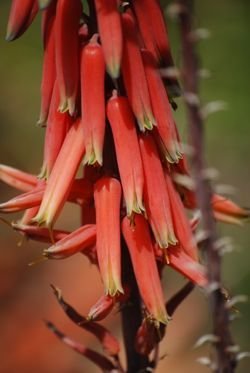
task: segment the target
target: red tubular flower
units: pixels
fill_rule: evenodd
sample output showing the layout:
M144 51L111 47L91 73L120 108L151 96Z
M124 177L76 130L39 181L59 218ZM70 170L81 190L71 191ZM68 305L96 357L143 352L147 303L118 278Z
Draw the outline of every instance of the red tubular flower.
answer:
M14 230L23 234L30 239L35 240L40 242L51 243L51 240L52 236L55 242L56 242L61 240L69 235L69 232L58 230L54 230L50 231L46 228L43 228L32 225L28 225L23 223L18 222L16 223L12 223L12 226Z
M37 206L35 206L28 209L24 212L22 217L21 218L18 222L18 223L26 225L26 224L30 224L33 218L35 217L39 210L39 205Z
M158 71L157 67L154 61L153 57L149 51L143 50L142 53L145 70L152 104L154 114L156 119L157 125L156 130L160 137L161 141L161 145L163 149L164 154L168 162L172 163L174 162L178 162L179 158L181 158L181 152L178 137L176 125L174 120L166 90Z
M169 196L166 188L166 184L163 170L159 155L153 137L150 135L141 135L139 141L143 164L144 174L145 179L144 198L147 216L157 242L161 248L168 248L169 243L174 244L177 242L173 228L172 218L171 214Z
M153 246L152 245L149 228L145 218L141 215L135 215L134 225L131 225L130 221L126 216L122 222L122 231L129 250L136 279L142 299L150 315L158 322L165 324L168 322L168 317L166 312L160 279L156 263Z
M229 199L218 194L213 194L212 199L212 206L214 213L215 216L218 220L229 223L241 224L244 219L246 219L250 217L250 212L247 210L242 208L235 203Z
M31 191L37 184L38 180L36 176L17 169L12 167L1 164L0 165L0 180L9 185L19 190L26 192Z
M163 13L160 5L159 0L135 0L135 4L140 3L137 7L138 9L140 6L140 12L143 12L148 18L148 28L151 24L152 38L154 39L155 47L156 52L158 56L158 60L159 60L166 66L172 66L173 62L171 54L169 41L168 34L165 22ZM150 50L147 45L146 44L146 48Z
M43 251L43 255L51 259L64 259L92 246L96 240L96 225L86 225L74 231L55 243L54 245Z
M129 106L128 100L124 97L118 97L115 91L113 96L109 101L107 107L107 114L111 127L115 144L116 154L123 190L127 211L127 215L130 216L133 212L140 213L144 210L142 199L144 181L142 164L138 141L133 115Z
M61 102L59 108L61 112L69 111L70 115L73 115L75 111L76 100L79 77L79 40L78 33L79 25L82 9L81 0L58 0L57 3L55 26L56 58L56 67L57 75L60 91Z
M44 194L40 209L37 215L33 220L39 224L44 224L50 227L52 226L64 205L64 204L67 199L79 165L84 154L84 142L82 130L79 119L72 125L66 137L50 176Z
M102 157L105 129L105 104L104 89L105 69L105 65L102 48L97 41L98 36L96 33L87 45L82 49L81 60L81 90L82 112L82 122L86 152L83 162L91 165L97 163L101 166L103 161Z
M64 141L69 128L72 123L72 119L68 113L64 113L58 112L58 107L60 99L59 90L57 80L54 85L53 94L50 106L49 113L46 130L44 146L44 157L42 169L40 175L40 177L47 179L51 172L61 148Z
M114 298L109 295L103 295L98 300L91 308L88 314L87 318L92 321L100 321L104 319L112 310L114 306Z
M94 187L94 196L96 212L96 220L97 238L96 244L98 260L101 275L104 285L106 295L114 296L119 292L123 293L123 289L121 283L121 255L120 232L120 214L121 192L121 187L119 181L113 178L103 177L97 181Z
M134 18L131 12L122 13L122 22L124 37L124 43L122 65L122 70L125 87L130 103L139 125L141 131L145 131L147 129L152 129L155 124L155 120L152 112L150 98L141 55L137 38L137 32Z
M38 5L37 0L12 0L7 28L6 41L12 41L22 35L30 25L35 17L38 11Z
M205 268L200 264L185 253L182 247L178 245L177 247L170 247L167 254L168 256L169 265L196 284L203 287L207 285L207 278Z
M35 187L34 189L30 191L13 198L6 202L0 204L0 212L5 213L12 213L20 211L31 208L37 206L40 204L43 197L44 191L44 187Z
M179 195L175 189L172 181L168 173L166 173L166 184L168 192L170 203L171 211L173 219L174 229L178 240L183 249L186 253L188 255L195 260L199 259L198 258L198 249L195 242L190 225L189 221L185 213L184 207Z
M95 0L96 11L97 15L98 27L100 34L101 41L103 48L104 56L106 64L107 70L111 77L115 79L119 77L120 72L120 68L122 53L122 31L120 13L119 15L117 0Z
M42 33L44 50L43 65L42 77L41 86L41 104L40 115L39 119L38 124L43 126L46 123L49 112L50 104L51 100L56 77L55 47L55 21L56 5L56 1L54 1L49 8L43 11L42 16Z

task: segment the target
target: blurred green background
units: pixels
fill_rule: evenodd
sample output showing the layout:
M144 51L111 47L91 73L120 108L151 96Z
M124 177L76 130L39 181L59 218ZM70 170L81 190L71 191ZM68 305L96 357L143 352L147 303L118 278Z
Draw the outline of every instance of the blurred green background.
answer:
M37 371L43 373L52 372L95 372L96 370L73 352L69 351L47 331L41 320L45 318L49 318L79 340L95 346L95 342L85 334L80 332L67 321L53 299L48 286L50 282L60 286L73 304L84 313L98 296L101 286L95 270L89 266L84 259L71 259L65 262L47 263L28 268L27 264L39 255L41 246L30 243L17 247L18 236L10 231L6 226L0 226L0 262L1 331L0 352L3 356L0 371L4 373ZM227 184L235 187L234 199L244 206L250 206L249 190L250 186L250 128L249 124L250 112L249 98L250 94L249 74L250 52L250 2L246 0L201 0L196 2L196 25L210 30L212 37L199 43L199 50L202 66L211 71L211 78L201 81L201 93L203 102L222 100L228 102L228 109L210 116L206 122L206 153L209 166L218 170L219 174L216 184ZM4 39L10 1L0 0L0 119L1 127L0 148L1 162L34 173L38 173L42 162L43 129L35 127L39 112L39 90L41 71L42 53L40 35L40 16L22 38L13 43L6 43ZM209 312L203 294L197 289L176 314L175 321L169 328L167 339L162 346L162 352L170 355L159 364L159 372L188 373L204 373L209 371L195 363L195 357L210 353L208 348L194 352L190 347L200 335L209 330ZM232 294L250 294L250 245L249 225L242 228L231 226L219 226L220 234L232 237L235 249L232 253L225 255L223 263L223 273L225 285ZM249 338L250 334L250 303L239 304L240 318L233 322L232 327L235 343L239 345L243 351L250 350ZM176 63L180 65L180 48L176 23L169 19L168 23L172 46ZM165 288L168 295L183 282L169 271L165 274ZM179 109L176 114L177 122L183 133L187 132L183 104L179 99ZM78 222L78 212L69 207L64 218L65 223L73 225ZM1 201L15 195L14 191L1 184ZM245 373L250 371L250 362L244 359L239 365L237 372ZM112 318L106 322L115 326L115 334L120 334Z

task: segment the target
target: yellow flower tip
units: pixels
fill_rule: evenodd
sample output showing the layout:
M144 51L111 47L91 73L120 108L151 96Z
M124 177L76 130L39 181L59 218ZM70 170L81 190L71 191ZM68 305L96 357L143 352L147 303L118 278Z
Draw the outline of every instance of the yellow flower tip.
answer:
M103 163L102 154L94 149L91 149L91 151L86 150L86 152L83 161L83 165L90 165L99 166L101 167Z
M118 63L114 60L108 65L107 66L107 71L109 75L110 75L112 79L116 79L115 80L119 78L120 74L120 63Z

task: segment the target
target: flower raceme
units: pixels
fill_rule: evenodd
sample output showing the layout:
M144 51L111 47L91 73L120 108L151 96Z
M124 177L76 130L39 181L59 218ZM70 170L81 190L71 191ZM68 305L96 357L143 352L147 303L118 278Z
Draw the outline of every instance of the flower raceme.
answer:
M161 7L158 0L136 0L129 2L121 2L117 0L91 0L86 11L86 3L79 0L12 0L6 39L10 41L19 37L32 22L39 9L42 13L42 34L44 54L41 89L40 125L46 127L41 175L37 176L0 164L0 180L22 193L0 204L0 212L5 213L24 211L23 216L16 222L12 222L13 229L28 238L42 242L48 246L42 252L47 259L63 259L78 253L84 254L97 268L103 283L104 292L90 309L88 317L83 317L64 301L58 290L54 289L58 301L70 318L98 337L108 355L116 357L112 361L100 354L86 353L86 349L63 335L53 325L48 324L55 334L77 351L90 358L99 366L114 368L114 361L118 361L119 345L115 338L97 322L107 316L117 303L128 308L133 303L131 282L125 276L133 270L139 291L144 318L135 334L135 346L139 353L148 355L161 339L160 333L169 320L166 309L166 303L161 283L161 271L166 267L170 266L195 284L203 287L207 285L206 271L199 260L198 249L193 232L199 223L197 219L189 221L185 209L197 210L197 199L193 189L181 184L177 174L190 179L186 159L181 148L181 141L170 103L171 87L163 80L159 68L174 66L169 41ZM249 211L214 193L211 203L215 218L226 222L239 223L249 217ZM81 225L71 233L54 226L66 202L74 202L81 212ZM129 271L123 271L130 262L126 255L130 256L132 267ZM83 177L77 177L81 165L83 169Z

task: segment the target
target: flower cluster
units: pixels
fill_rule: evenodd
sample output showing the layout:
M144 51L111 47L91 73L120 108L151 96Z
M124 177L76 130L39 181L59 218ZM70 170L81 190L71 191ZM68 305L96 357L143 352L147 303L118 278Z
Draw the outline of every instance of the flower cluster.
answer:
M106 316L117 302L126 302L129 297L129 289L122 279L122 251L127 245L145 313L145 319L138 333L139 337L145 328L145 320L150 320L158 325L168 323L168 317L158 269L169 265L199 286L205 286L207 280L204 268L199 262L198 250L194 235L199 219L189 220L185 209L193 210L197 209L195 192L181 181L190 176L172 111L173 97L181 91L176 78L163 78L160 70L173 66L167 31L162 11L158 0L134 0L126 3L119 0L100 0L90 1L88 6L79 0L12 0L7 35L7 41L15 40L26 30L40 9L42 14L42 34L44 54L41 90L41 108L39 124L46 128L43 162L39 177L4 165L0 166L0 179L24 193L0 205L0 211L7 213L25 210L24 214L18 222L12 223L12 227L32 239L49 243L43 254L48 259L64 259L80 251L98 267L104 288L104 295L91 310L87 320L98 320ZM248 212L221 196L214 194L212 202L215 218L230 222L238 222L248 216ZM71 233L53 228L67 200L77 204L82 212L81 227ZM79 178L77 172L83 163L83 177Z

